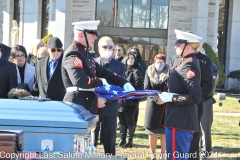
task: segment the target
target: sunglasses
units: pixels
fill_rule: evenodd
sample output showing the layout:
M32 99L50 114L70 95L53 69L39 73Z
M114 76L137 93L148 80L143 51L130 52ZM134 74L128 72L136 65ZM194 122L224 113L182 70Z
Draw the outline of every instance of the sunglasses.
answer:
M15 58L25 58L25 55L23 54L21 55L15 55Z
M110 45L105 45L100 47L103 47L101 48L108 49L106 48L111 49L114 47Z
M60 52L63 50L60 48L56 48L58 49L52 48L51 47L51 52L57 52L55 51Z

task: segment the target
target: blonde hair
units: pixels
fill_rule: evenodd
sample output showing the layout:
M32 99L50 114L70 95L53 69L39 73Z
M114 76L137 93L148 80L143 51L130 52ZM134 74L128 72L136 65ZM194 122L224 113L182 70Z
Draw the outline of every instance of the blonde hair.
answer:
M37 53L39 44L41 44L42 43L44 47L44 41L41 39L36 39L35 43L33 45L32 50L32 54L35 56L37 56Z
M198 52L202 49L202 45L198 43L189 43L190 46L197 52Z

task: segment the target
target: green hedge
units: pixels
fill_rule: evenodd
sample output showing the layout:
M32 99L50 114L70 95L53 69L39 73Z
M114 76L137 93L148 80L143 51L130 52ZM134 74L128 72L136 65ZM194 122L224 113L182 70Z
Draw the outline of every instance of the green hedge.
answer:
M217 87L221 87L224 83L226 79L226 77L224 73L224 66L219 60L215 53L212 49L212 48L209 44L205 43L204 42L203 47L205 50L207 56L211 59L212 63L216 64L218 66L219 70L219 78L218 82Z

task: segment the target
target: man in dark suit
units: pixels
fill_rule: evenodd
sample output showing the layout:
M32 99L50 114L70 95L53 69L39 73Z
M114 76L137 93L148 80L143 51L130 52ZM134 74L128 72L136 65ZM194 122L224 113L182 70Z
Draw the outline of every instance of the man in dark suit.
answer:
M99 108L99 114L101 126L102 139L103 147L104 145L105 154L110 154L115 155L115 151L116 131L117 124L118 108L118 101L114 100L107 100L105 107L101 108ZM95 59L100 65L106 68L116 74L124 78L125 72L124 64L112 58L113 49L113 45L114 45L112 40L110 37L104 36L99 40L98 44L98 48L100 56L100 57ZM97 144L97 140L100 127L100 123L96 128L95 133L95 145Z
M2 43L2 37L3 31L2 33L2 29L0 26L0 50L2 55L1 58L7 60L8 60L10 55L11 49L11 48L7 46Z
M51 100L62 101L64 96L66 92L66 90L63 84L61 71L62 57L62 43L60 39L56 37L52 37L52 38L48 40L46 48L49 54L49 56L38 61L36 66L35 77L34 91L38 91L39 93L39 97L44 98L50 98Z
M1 59L2 53L0 50L0 98L8 98L7 93L13 88L17 87L18 83L17 82L17 74L16 65L10 62L3 59Z

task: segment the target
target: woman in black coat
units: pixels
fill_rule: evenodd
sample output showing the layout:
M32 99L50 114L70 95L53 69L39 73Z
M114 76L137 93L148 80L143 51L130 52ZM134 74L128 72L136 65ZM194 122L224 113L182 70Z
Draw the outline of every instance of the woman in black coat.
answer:
M156 158L156 147L158 138L158 134L161 134L161 153L164 154L166 149L165 130L162 126L163 125L164 117L164 105L158 105L152 97L148 97L147 99L147 103L145 112L145 116L144 127L146 127L146 131L149 135L149 141L150 147L152 154L152 159ZM169 67L166 63L166 56L162 54L159 54L155 56L153 64L149 66L146 72L144 82L144 89L149 90L153 90L166 91L167 89L166 83L167 75Z
M119 115L120 131L121 139L119 145L120 146L126 148L131 148L133 145L133 139L135 128L135 121L134 116L138 106L138 100L134 99L132 100L120 100L119 103ZM129 53L130 54L127 54L125 59L126 73L125 71L126 80L128 80L133 86L136 90L142 90L143 88L143 78L141 73L139 69L138 68L135 56L133 54ZM128 131L128 141L126 144L126 135Z

